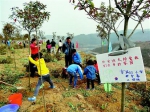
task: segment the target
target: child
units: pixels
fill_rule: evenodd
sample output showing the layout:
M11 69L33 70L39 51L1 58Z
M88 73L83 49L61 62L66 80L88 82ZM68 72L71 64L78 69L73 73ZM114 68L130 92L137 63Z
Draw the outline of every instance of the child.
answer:
M49 40L48 39L46 46L48 54L49 53L51 52L51 45Z
M99 72L98 65L96 60L94 60L94 66L96 69L96 76L98 80L98 84L100 85L101 84L100 75L99 77Z
M75 50L77 49L72 49L72 61L75 62L73 63L78 65L82 68L81 62L81 58L80 54Z
M83 75L82 70L80 66L76 64L72 64L68 66L70 67L67 68L67 73L69 74L70 78L69 85L73 84L72 83L72 79L74 76L74 81L73 88L76 88L77 86L77 78L78 80L77 72L79 74L81 81L83 79Z
M91 89L90 88L90 83L91 81L92 89L93 91L94 89L94 80L96 77L96 73L95 75L96 71L96 70L94 66L92 65L94 64L92 60L88 60L87 63L87 65L85 69L84 68L84 73L82 74L85 74L87 78L87 90Z
M47 81L50 85L50 88L55 88L55 85L54 87L53 83L50 78L49 70L46 66L46 64L43 58L42 57L42 53L39 53L38 55L38 53L34 56L35 60L32 59L30 55L29 58L30 62L36 65L38 70L38 74L40 75L38 82L36 86L36 88L34 92L34 96L33 97L29 97L28 100L31 101L36 101L36 97L38 94L40 87L41 86L43 82ZM39 58L40 56L40 60Z

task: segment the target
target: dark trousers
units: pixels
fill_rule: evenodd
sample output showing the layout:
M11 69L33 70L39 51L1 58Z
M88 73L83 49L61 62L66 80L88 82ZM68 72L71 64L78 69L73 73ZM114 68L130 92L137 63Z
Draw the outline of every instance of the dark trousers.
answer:
M50 53L51 51L51 49L47 49L47 53Z
M72 64L72 55L65 55L65 66L67 67Z
M100 78L99 73L96 73L96 76L99 84L101 84L101 82Z
M88 79L87 77L87 89L91 88L90 87L90 82L93 90L94 88L94 80Z
M62 47L59 47L57 51L58 53L59 51L62 52Z
M33 77L34 77L36 70L37 72L37 67L29 61L30 71L30 76ZM31 56L34 60L34 55L32 55Z

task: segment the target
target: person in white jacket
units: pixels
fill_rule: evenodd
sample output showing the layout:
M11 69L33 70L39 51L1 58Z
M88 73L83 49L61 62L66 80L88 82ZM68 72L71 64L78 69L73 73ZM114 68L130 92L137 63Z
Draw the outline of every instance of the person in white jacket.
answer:
M60 52L62 52L62 42L63 41L59 40L57 53Z

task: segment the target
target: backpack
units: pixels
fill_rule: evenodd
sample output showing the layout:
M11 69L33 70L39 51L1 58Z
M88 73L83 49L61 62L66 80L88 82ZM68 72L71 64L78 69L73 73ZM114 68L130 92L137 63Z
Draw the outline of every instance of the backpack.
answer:
M51 45L47 45L47 48L50 49L51 49Z

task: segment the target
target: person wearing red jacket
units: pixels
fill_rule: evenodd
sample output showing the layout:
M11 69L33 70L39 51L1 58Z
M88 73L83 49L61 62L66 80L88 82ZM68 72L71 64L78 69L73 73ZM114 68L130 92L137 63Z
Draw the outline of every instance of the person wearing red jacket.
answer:
M97 60L92 61L94 62L94 66L96 69L96 76L98 80L99 86L101 83L101 82L100 78L98 65Z
M34 60L35 56L35 54L37 54L38 53L40 48L37 44L37 41L34 37L31 41L30 47L31 51L31 56ZM33 77L34 77L35 73L36 70L37 72L37 69L35 65L30 62L29 61L30 67L30 76Z

